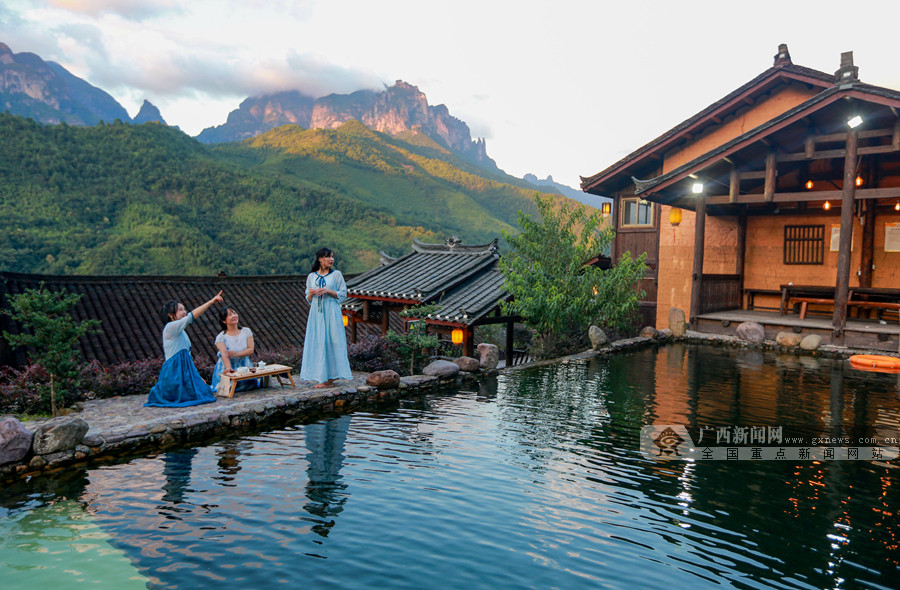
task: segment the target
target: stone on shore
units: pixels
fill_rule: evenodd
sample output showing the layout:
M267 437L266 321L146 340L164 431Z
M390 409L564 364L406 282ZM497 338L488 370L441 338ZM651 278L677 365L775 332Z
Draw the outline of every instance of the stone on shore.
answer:
M782 331L777 334L775 340L779 346L792 348L797 346L802 342L802 337L798 334L791 332L786 332Z
M746 341L759 344L763 342L765 338L765 334L763 326L756 322L748 321L742 323L737 327L736 332L737 337Z
M366 384L379 389L392 389L397 387L400 382L400 376L396 371L390 370L383 370L379 371L376 371L368 375L366 379Z
M639 336L643 338L656 339L658 338L659 334L658 330L652 326L646 326L640 330Z
M685 313L682 309L671 307L669 313L668 326L674 336L679 337L683 336L687 330Z
M435 360L423 369L423 374L440 378L449 378L454 377L460 372L460 367L453 362L444 360Z
M82 418L65 418L51 421L38 428L34 434L33 447L35 454L42 455L72 450L81 443L90 427Z
M460 370L463 371L473 373L478 371L480 367L480 363L478 359L466 356L463 356L456 359L452 362L459 366Z
M807 351L812 351L817 350L820 346L822 341L822 337L818 335L814 334L810 334L803 338L800 343L800 348Z
M589 337L593 350L598 350L609 343L608 337L602 329L597 326L592 325L589 329Z
M483 369L488 371L496 369L499 363L499 349L495 344L481 343L476 346L480 356L480 367Z
M5 417L0 422L0 465L12 462L17 462L24 458L31 450L34 433L27 429L16 419L12 417Z

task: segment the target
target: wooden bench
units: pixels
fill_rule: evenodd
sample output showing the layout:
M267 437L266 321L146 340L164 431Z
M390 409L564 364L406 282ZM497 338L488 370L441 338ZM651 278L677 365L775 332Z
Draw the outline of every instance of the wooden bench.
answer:
M767 307L757 306L755 303L755 299L757 295L771 296L781 296L781 291L777 289L748 288L743 290L746 296L747 304L746 309L748 310L761 309L774 311L780 308L776 307Z
M296 388L291 375L292 367L277 364L269 365L246 372L240 373L235 372L229 373L222 373L216 395L220 397L232 398L234 394L236 386L238 382L250 379L257 379L275 376L283 389L286 383L282 379L286 377L292 388Z
M791 309L796 303L800 303L800 320L805 319L808 309L808 304L815 304L830 305L833 307L834 303L834 299L806 297L790 297L788 304Z
M900 303L871 301L848 301L848 307L852 308L876 310L878 311L878 318L880 321L881 315L881 311L885 310L898 312L898 321L900 321Z

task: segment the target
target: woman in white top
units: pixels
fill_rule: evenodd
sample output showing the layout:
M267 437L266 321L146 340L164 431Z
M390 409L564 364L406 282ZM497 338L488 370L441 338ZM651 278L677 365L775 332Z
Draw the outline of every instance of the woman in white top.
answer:
M249 328L239 326L239 314L232 308L228 307L221 310L219 314L219 320L223 330L215 338L218 360L213 372L212 387L217 388L222 374L231 373L242 367L252 367L250 357L254 351L253 333ZM237 384L236 391L245 390L259 387L258 380L243 380Z

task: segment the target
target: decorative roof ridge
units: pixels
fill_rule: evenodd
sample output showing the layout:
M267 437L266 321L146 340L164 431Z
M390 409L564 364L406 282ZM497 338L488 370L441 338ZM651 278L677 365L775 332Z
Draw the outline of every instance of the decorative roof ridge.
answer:
M451 236L444 244L429 244L421 242L417 239L413 237L413 249L415 252L431 254L452 254L463 253L473 255L480 255L494 253L498 253L498 238L495 238L490 242L486 244L474 245L464 245L456 236Z

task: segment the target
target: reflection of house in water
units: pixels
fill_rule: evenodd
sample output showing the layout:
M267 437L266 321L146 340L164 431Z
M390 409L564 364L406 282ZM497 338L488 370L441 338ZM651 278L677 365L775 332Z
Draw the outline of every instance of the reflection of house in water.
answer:
M309 452L306 457L308 463L306 491L307 500L304 509L311 514L324 518L329 518L339 514L348 498L340 473L344 458L343 451L351 420L350 414L304 426L305 443ZM313 527L314 531L323 536L327 536L329 528L335 523L329 522Z

